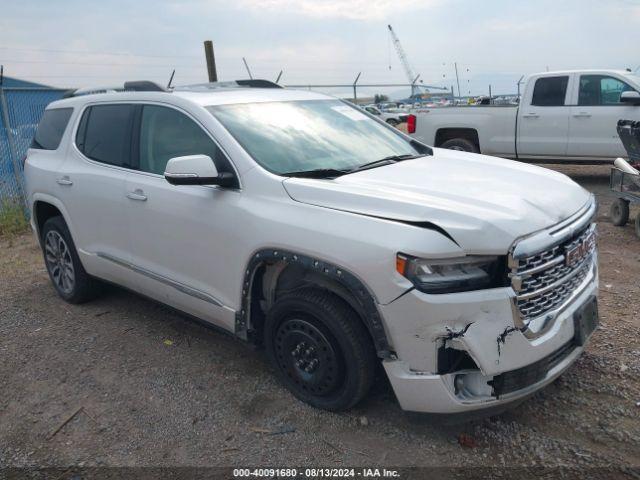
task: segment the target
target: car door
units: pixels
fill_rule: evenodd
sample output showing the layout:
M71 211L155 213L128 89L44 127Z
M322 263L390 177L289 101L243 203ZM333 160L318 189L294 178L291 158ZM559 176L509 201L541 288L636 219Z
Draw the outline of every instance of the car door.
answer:
M528 90L518 114L518 129L517 148L518 156L565 157L567 150L570 108L568 105L569 93L569 75L560 75L556 76L546 76L531 80L534 82L533 88Z
M68 156L59 169L56 179L57 193L69 215L75 242L84 266L90 274L128 286L128 272L125 266L129 259L130 242L125 207L125 181L131 166L131 142L133 105L120 103L93 104L85 108L81 115Z
M636 106L620 103L620 95L626 91L636 90L621 79L606 75L579 75L577 90L577 98L571 110L568 155L576 157L602 158L613 159L617 157L627 157L626 152L618 135L616 127L619 119L640 120L640 109Z
M145 104L139 107L137 137L137 172L126 181L127 212L132 244L132 264L137 273L138 290L165 303L231 330L235 324L235 311L229 307L236 299L228 298L222 291L229 291L226 273L232 263L242 260L234 258L233 246L238 244L234 226L238 221L239 188L223 188L215 186L184 185L176 186L169 184L163 176L167 162L174 157L201 154L211 157L219 172L230 172L237 176L227 156L200 124L185 112L166 105Z

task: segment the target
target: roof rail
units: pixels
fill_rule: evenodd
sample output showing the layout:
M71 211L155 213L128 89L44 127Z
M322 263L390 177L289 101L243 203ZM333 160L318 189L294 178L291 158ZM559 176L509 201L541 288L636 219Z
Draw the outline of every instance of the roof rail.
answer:
M162 86L150 81L143 80L139 81L128 81L124 83L124 91L157 91L162 92L166 91Z
M166 91L162 86L150 81L142 80L140 81L127 81L122 85L115 86L85 87L65 93L64 98L103 93L110 93L130 91L162 92Z
M252 88L283 88L282 86L274 82L268 80L262 79L246 79L242 80L236 80L235 82L240 85Z
M281 85L265 79L239 79L241 80L230 81L214 82L174 87L174 90L179 91L205 91L223 88L283 88Z

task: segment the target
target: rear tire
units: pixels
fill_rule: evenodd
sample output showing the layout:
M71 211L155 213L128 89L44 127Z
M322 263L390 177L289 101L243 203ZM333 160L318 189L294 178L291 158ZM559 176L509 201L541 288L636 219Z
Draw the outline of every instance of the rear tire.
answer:
M394 119L389 119L385 122L394 127L395 127L400 123Z
M617 198L612 204L610 210L610 215L613 225L618 226L622 226L626 225L629 219L629 202L621 198Z
M279 377L288 389L299 399L317 408L333 411L349 409L360 401L369 391L375 375L376 356L369 334L354 311L338 297L324 291L312 289L305 289L284 296L276 301L268 313L265 325L265 345L268 356Z
M635 221L635 232L637 237L640 238L640 214L639 212L636 216Z
M462 151L473 153L479 153L479 149L473 142L467 139L463 138L455 138L446 141L442 143L441 148L449 149L453 150Z
M58 216L49 219L44 223L41 234L41 242L45 264L52 283L59 296L69 303L76 304L85 302L95 297L98 291L99 285L98 281L89 276L82 266L68 228L62 217Z

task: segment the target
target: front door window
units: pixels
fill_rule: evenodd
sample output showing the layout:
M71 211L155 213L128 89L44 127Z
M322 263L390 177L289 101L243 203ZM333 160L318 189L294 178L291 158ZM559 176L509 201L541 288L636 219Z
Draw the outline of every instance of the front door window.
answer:
M621 105L620 98L621 94L626 91L633 91L634 89L626 83L616 78L600 75L581 75L580 81L578 105L582 106Z

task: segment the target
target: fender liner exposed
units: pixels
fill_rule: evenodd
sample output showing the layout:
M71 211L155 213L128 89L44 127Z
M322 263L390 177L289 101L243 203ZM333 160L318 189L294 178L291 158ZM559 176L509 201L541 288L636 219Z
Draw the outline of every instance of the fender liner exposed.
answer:
M374 297L368 289L355 275L344 269L325 261L305 255L275 248L261 250L253 254L245 270L242 290L241 307L240 311L236 312L235 334L244 340L248 340L251 332L250 320L251 316L251 293L256 273L260 266L271 263L282 262L292 265L297 265L321 275L345 288L354 298L358 303L363 313L362 320L371 335L378 356L382 358L390 358L392 353L380 315L378 311Z

